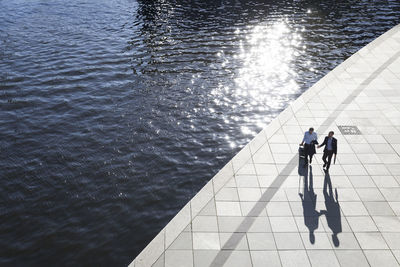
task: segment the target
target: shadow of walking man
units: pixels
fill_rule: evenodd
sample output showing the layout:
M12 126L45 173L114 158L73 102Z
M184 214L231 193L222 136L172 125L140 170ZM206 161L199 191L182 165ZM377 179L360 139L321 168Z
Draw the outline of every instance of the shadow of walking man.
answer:
M333 194L332 185L329 173L326 172L324 180L323 192L325 200L325 204L326 210L321 210L321 214L324 214L326 218L328 226L331 230L333 234L332 235L332 240L335 247L338 247L340 243L337 235L342 232L341 216L340 209L340 205L338 199L338 195L336 187L335 190L335 195Z
M304 174L304 188L303 193L298 192L302 202L303 210L304 224L309 230L309 239L312 245L315 243L315 238L314 231L318 228L319 216L321 215L316 209L317 196L314 191L313 185L313 181L312 166L309 166L309 176L308 174L307 167L304 168L307 169L301 173Z

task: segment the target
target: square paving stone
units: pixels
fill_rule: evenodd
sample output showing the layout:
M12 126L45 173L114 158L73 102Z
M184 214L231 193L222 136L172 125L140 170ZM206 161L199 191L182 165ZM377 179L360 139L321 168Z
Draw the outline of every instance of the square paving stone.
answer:
M396 152L400 155L400 144L392 144L393 147Z
M374 144L373 146L372 144L372 149L373 149L375 153L387 154L388 153L395 153L395 152L392 147L388 144Z
M285 143L279 144L270 144L270 146L272 153L291 153L291 150L289 145Z
M230 188L224 187L215 195L215 199L218 201L237 201L239 200L238 193L236 188Z
M269 202L266 208L268 216L292 216L292 212L290 207L289 202Z
M217 215L220 216L241 216L241 211L239 202L227 202L217 201L216 204Z
M360 198L357 193L355 189L351 188L345 188L337 190L338 194L338 197L339 201L343 202L346 201L360 201Z
M165 267L193 267L193 251L191 250L167 250L165 253Z
M327 266L338 267L340 266L335 254L333 250L308 250L307 253L309 257L312 266Z
M218 261L216 266L231 267L252 267L251 259L249 251L221 251L220 254L222 255L221 258L226 258L225 262L222 266L222 264L218 264Z
M393 176L399 176L400 174L400 164L389 164L385 166L387 167L387 168Z
M388 203L386 202L364 202L364 205L368 211L370 215L380 215L393 216L394 214L392 209Z
M340 206L345 216L362 216L369 215L367 210L364 205L363 202L359 201L357 202L341 202Z
M400 188L382 188L380 189L382 193L387 201L400 201Z
M219 250L220 248L219 234L217 233L193 233L193 248L196 249L205 249L210 250L214 249Z
M381 266L390 267L394 267L399 265L395 258L391 252L390 250L364 250L364 252L371 266L372 267L383 267Z
M211 265L218 255L220 255L220 258L222 258L222 264L225 263L225 259L221 254L217 254L220 252L216 250L195 250L193 251L194 257L194 267L207 267L211 266Z
M266 266L271 267L280 267L281 265L279 256L277 251L251 251L251 256L253 264L253 267L264 267Z
M383 236L390 249L395 250L400 250L400 233L382 233Z
M352 188L353 186L348 177L343 175L344 176L333 176L335 177L331 179L333 187L340 188ZM317 181L323 181L323 180L322 176L319 180L318 178ZM321 186L322 188L322 183ZM315 189L315 186L314 187Z
M196 216L193 220L192 222L192 226L193 232L218 232L217 216Z
M332 177L340 175L346 175L345 171L344 170L341 166L342 166L344 165L335 164L337 165L333 164L332 164L330 168L329 172L331 176Z
M276 176L274 175L258 175L258 179L260 187L270 187L273 181L275 180Z
M367 144L350 144L351 147L353 151L357 154L370 154L374 153L372 148L371 145Z
M349 179L354 187L355 188L375 188L376 186L376 185L373 180L369 175L365 175L361 176L348 176Z
M354 232L376 232L379 230L378 229L375 224L375 223L370 216L347 216L346 218L351 228Z
M275 134L267 141L271 144L286 144L287 142L287 140L284 134Z
M188 232L182 232L173 242L168 249L173 250L191 250L193 249L192 242L192 233Z
M267 146L263 145L253 156L253 159L254 163L263 163L270 164L274 163L274 161L271 153L268 147L268 144Z
M272 233L247 233L247 239L249 244L250 250L275 250L276 248L274 238Z
M270 218L271 227L273 232L298 232L298 230L295 221L293 217L270 217L269 220Z
M280 164L287 164L292 160L294 156L293 153L289 153L281 154L276 153L272 155L274 156L275 163Z
M398 134L384 134L384 138L388 141L389 144L400 144L400 135Z
M400 157L396 154L378 154L379 157L382 163L391 164L399 164L400 162Z
M254 164L250 163L247 163L243 165L236 173L236 175L256 175L256 170L255 172Z
M305 250L291 250L285 251L281 250L280 252L279 250L279 254L281 261L283 267L294 267L303 266L301 267L311 266L307 255Z
M238 188L239 197L240 201L259 201L261 197L261 192L259 188Z
M153 267L165 267L165 253L163 253L152 266ZM129 265L128 267L135 267L130 265Z
M389 204L394 212L397 216L400 216L400 202L389 202Z
M304 249L304 248L301 237L300 237L299 233L274 233L275 240L278 250L298 249Z
M364 164L364 167L367 171L369 175L390 175L390 174L389 170L384 166L386 165L380 164Z
M376 224L380 232L400 232L400 221L398 217L394 216L372 216L372 217Z
M222 250L249 250L246 234L244 233L220 233L220 238L221 246Z
M226 187L237 187L236 182L233 176L232 178L228 180L228 182L223 186Z
M208 215L213 216L211 215L216 215L216 210L215 201L213 197L200 212L198 215L202 215L206 216Z
M345 164L360 164L360 162L356 155L354 154L342 154L337 157L337 161L341 163L340 164L344 165Z
M259 185L258 181L257 176L253 175L254 176L248 175L239 175L235 177L236 181L237 187L259 187Z
M266 202L240 202L240 205L243 217L244 216L251 216L255 217L260 216L267 216L266 210L265 208L267 204Z
M301 201L289 201L292 212L294 216L303 216L303 206Z
M357 156L362 164L375 164L382 163L382 160L376 155L378 154L359 154Z
M392 250L392 252L399 263L400 263L400 250Z
M267 217L239 217L223 216L218 217L219 231L222 232L271 232L271 228Z
M278 174L278 172L275 164L255 164L256 171L257 175L268 175L277 176Z
M224 250L219 252L214 250L194 250L194 267L206 267L213 266L236 267L251 267L251 263L250 254L248 251L228 251Z
M383 143L387 143L385 139L382 135L364 135L364 136L368 143L372 144Z
M279 189L269 187L271 188L261 188L261 191L262 195L259 201L273 202L278 201L287 201L285 190L281 188Z
M356 190L358 194L362 201L384 201L385 199L381 193L377 188L357 188Z
M377 186L377 187L382 188L384 188L389 187L387 188L399 187L399 184L396 179L392 176L386 176L381 175L377 176L372 176L372 178Z
M368 174L363 165L343 165L341 166L346 174L347 175L366 175Z
M342 267L355 267L353 266L361 267L365 267L369 266L369 265L366 258L365 259L364 253L360 250L339 250L335 251L339 262Z
M376 233L371 232L367 233L355 233L355 235L362 249L388 249L388 247L381 233Z

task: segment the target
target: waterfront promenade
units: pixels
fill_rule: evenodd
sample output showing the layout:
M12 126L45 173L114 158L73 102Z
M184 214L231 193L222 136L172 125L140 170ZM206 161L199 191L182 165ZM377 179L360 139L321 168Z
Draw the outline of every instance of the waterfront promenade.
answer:
M290 105L248 144L209 181L204 187L169 223L134 260L130 266L182 267L223 266L233 267L260 266L400 266L400 26L396 26L360 50L325 76ZM329 174L325 174L322 168L322 149L318 150L311 167L299 167L298 146L305 132L311 126L315 128L321 143L329 131L333 130L338 141L338 152L336 164L332 164Z

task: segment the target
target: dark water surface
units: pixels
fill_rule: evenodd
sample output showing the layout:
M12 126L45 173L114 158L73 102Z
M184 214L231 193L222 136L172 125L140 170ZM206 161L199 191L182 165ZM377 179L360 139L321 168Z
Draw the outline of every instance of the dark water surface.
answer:
M400 22L400 1L244 1L218 1L75 0L70 1L0 0L0 266L126 266L190 198L245 144L288 104L330 70L370 41Z

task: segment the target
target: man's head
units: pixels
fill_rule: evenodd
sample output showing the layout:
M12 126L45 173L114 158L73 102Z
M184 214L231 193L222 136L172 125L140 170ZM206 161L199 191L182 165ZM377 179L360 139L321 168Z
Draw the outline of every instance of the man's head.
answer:
M309 133L312 134L314 130L315 129L311 127L310 129L309 127Z
M333 131L330 131L328 135L328 137L333 137L334 133Z

